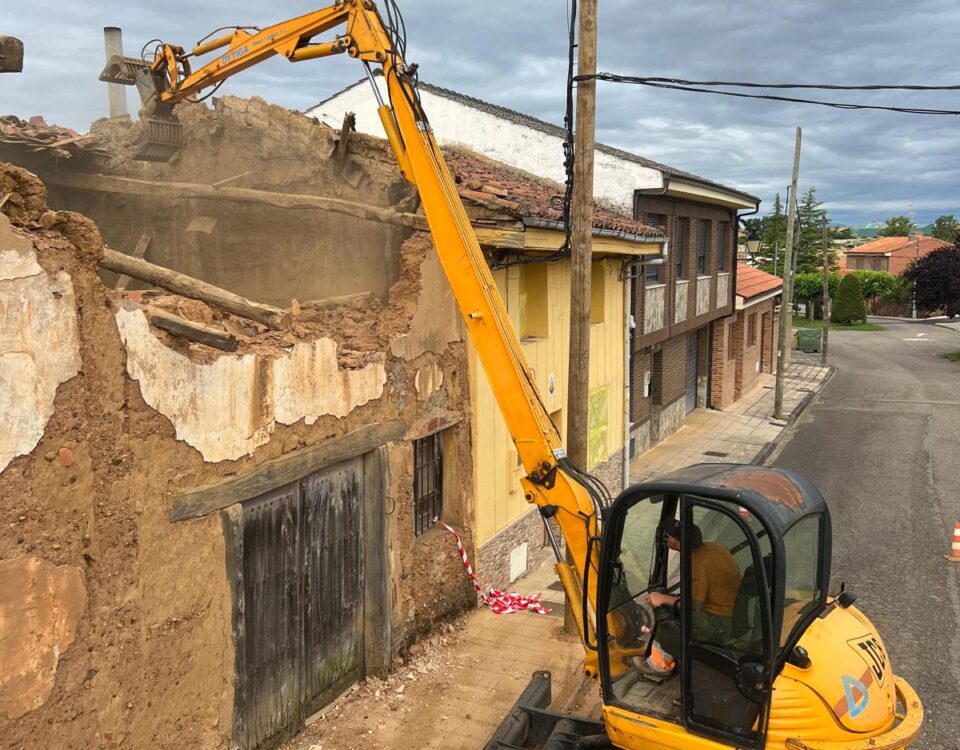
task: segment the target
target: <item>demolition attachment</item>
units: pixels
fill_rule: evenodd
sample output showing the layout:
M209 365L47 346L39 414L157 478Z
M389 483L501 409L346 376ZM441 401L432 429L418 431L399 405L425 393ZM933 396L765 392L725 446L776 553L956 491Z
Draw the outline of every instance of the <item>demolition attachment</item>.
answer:
M163 89L163 74L154 72L146 62L137 58L112 56L98 79L104 82L136 86L141 97L142 107L139 115L143 132L139 148L133 158L140 161L167 162L179 151L183 144L183 127L173 109L173 105L160 101L159 94Z

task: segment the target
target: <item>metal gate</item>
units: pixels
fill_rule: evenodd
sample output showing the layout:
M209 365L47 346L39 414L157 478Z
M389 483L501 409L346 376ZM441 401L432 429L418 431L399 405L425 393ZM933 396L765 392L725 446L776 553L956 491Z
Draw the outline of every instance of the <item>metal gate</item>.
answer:
M698 332L694 331L687 334L686 394L686 411L689 412L696 408L697 404L698 358Z
M235 587L234 620L238 676L235 718L235 740L240 748L251 750L268 740L296 729L304 719L363 676L364 581L363 556L363 458L356 457L242 504L240 525L235 542L242 544L242 580Z

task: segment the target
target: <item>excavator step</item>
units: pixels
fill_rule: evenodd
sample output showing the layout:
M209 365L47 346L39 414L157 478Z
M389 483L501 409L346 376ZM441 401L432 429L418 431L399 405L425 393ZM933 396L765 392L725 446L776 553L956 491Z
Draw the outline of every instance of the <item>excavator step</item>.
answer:
M113 55L108 61L100 75L99 80L105 82L126 85L136 85L136 77L139 70L150 68L142 59Z
M141 111L140 119L143 130L142 140L139 149L133 158L140 161L163 162L169 161L183 146L183 128L176 114L158 115L147 115Z

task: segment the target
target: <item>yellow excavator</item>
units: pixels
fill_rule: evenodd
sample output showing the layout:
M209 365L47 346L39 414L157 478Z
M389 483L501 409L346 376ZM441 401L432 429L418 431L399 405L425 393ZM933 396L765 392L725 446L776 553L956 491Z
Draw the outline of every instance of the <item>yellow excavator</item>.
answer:
M521 481L527 501L538 505L557 558L556 570L574 610L585 651L585 673L598 681L603 698L602 721L552 715L535 699L520 701L487 747L506 748L533 742L546 748L613 747L640 750L718 750L725 747L803 750L891 750L908 747L920 731L923 709L914 689L894 673L881 637L847 591L830 597L831 521L825 500L810 482L795 474L758 466L713 464L693 466L651 483L635 485L613 500L598 481L568 462L559 434L544 407L518 340L418 96L416 66L404 62L405 32L394 0L386 0L383 15L371 0L343 0L331 6L265 28L239 27L190 49L159 42L151 59L112 58L100 80L138 86L144 139L137 158L166 162L181 148L183 137L174 106L275 54L296 62L343 53L360 60L370 79L385 133L404 177L417 186L439 257L527 474ZM716 615L705 616L696 578L702 573L698 555L706 545L721 552L737 583L721 628ZM675 636L673 673L651 673L649 657L668 628ZM390 101L383 101L372 76L376 66L383 72ZM651 608L646 601L653 591L672 606ZM565 562L554 529L561 532L572 563ZM216 56L197 68L192 62L214 51ZM343 31L326 40L315 38L338 28ZM535 679L523 696L539 692Z

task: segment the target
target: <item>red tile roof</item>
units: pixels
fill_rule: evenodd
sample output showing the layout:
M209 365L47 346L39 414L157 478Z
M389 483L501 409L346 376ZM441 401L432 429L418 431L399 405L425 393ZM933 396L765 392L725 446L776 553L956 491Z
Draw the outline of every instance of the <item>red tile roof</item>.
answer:
M952 244L927 235L920 234L908 237L882 237L847 250L847 256L889 256L888 272L893 275L900 275L917 256L922 257L936 250L946 247L952 247ZM916 244L919 237L919 252ZM848 271L853 270L848 262Z
M464 200L521 218L542 219L549 222L562 222L562 212L552 199L562 197L564 190L562 185L513 168L507 165L464 150L443 148L444 157L453 174L460 195ZM595 203L592 224L594 228L619 232L636 237L664 237L663 230L643 224Z
M748 300L760 296L781 288L783 283L781 278L742 263L737 263L736 295Z

